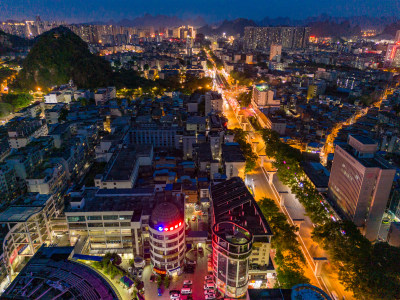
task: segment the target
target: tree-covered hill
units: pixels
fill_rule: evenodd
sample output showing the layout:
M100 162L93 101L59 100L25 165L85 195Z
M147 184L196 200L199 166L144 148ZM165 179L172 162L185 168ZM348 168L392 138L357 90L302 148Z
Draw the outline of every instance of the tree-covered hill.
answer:
M71 78L78 87L91 88L108 85L111 81L112 71L110 64L102 58L93 54L89 51L88 46L82 39L66 27L60 26L42 34L36 40L31 50L23 63L23 68L19 74L15 83L15 88L28 89L35 89L38 87L45 89L50 87L67 83Z

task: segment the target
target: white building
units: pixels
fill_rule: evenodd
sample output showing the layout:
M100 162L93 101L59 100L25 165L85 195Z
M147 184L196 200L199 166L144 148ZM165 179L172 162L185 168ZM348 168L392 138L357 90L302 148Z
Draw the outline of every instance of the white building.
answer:
M211 113L221 113L223 110L223 100L221 94L218 94L220 93L210 91L205 94L205 115L209 115Z

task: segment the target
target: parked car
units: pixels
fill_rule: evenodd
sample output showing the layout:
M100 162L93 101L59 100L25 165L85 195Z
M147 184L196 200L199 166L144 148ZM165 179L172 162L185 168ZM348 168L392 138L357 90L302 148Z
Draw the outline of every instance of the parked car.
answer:
M191 285L194 283L190 280L184 280L183 285Z
M141 269L139 269L138 274L138 275L141 279L143 272L143 270Z
M205 300L211 300L216 299L216 298L215 294L206 294L205 296Z
M169 294L172 295L172 294L176 294L180 295L180 291L178 290L170 290Z
M206 275L205 277L205 281L211 280L212 281L213 280L213 276L211 275Z
M159 287L157 290L158 296L162 296L162 289Z

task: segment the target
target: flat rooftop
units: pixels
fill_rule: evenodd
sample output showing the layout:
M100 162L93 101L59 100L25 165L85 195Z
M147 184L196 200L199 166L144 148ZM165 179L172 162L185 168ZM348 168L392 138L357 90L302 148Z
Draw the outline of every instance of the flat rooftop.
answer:
M28 193L21 196L14 201L4 212L0 213L0 222L25 222L33 215L41 211L45 206L47 201L50 199L51 195L44 195L36 193Z
M258 205L246 186L243 181L243 180L238 177L234 177L226 181L212 186L211 189L211 194L214 216L213 216L215 223L226 221L232 221L249 230L256 239L256 235L272 235L272 231L269 226Z
M225 143L227 144L222 144L222 156L224 161L227 162L244 162L246 161L242 151L239 144L237 143Z
M360 142L365 145L374 145L378 143L374 140L366 136L362 135L355 134L351 134L351 136Z
M360 158L356 156L355 155L351 146L347 144L343 145L339 146L346 151L349 154L359 161L364 167L369 168L391 169L395 168L392 166L385 160L381 157L375 154L373 158Z
M81 212L105 212L122 211L133 212L138 210L142 211L143 207L147 207L149 204L153 202L154 198L154 194L129 194L128 189L118 190L119 189L111 190L99 190L99 195L95 189L89 189L80 196L72 198L71 201L72 202L80 201L83 197L85 200L85 204L79 208L72 208L70 207L65 210L66 213Z

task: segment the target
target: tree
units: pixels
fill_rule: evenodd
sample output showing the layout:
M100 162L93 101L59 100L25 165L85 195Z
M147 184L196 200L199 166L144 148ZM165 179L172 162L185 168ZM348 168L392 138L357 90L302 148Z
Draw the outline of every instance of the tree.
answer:
M240 105L243 107L249 106L251 102L252 96L252 91L248 92L244 92L240 94L239 95L237 99Z
M9 93L11 94L6 94L2 96L3 103L4 102L9 104L12 106L14 111L25 107L29 105L33 100L33 96L28 93Z
M164 281L164 285L166 289L168 289L170 284L170 278L167 274L167 276L165 276Z
M157 287L161 287L162 283L162 278L163 277L159 276L157 278Z
M11 104L5 103L0 103L0 117L5 117L9 115L9 114L13 112L13 108Z

